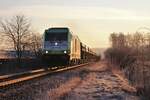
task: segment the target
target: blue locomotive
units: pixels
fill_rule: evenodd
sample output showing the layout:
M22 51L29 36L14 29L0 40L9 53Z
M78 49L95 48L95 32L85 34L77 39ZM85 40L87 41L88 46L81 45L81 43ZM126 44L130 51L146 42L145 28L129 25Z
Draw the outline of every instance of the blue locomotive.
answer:
M81 42L78 37L79 36L73 35L69 28L64 28L66 27L61 28L55 27L57 28L50 28L46 30L45 29L42 50L42 55L43 59L49 63L58 64L77 64L86 62L97 59L98 57L92 50L82 43Z

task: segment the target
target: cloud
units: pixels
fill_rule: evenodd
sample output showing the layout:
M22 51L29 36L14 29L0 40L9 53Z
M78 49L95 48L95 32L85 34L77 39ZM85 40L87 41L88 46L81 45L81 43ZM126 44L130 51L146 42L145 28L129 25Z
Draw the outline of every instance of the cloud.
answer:
M34 16L44 17L44 18L61 19L95 19L112 20L149 20L150 18L149 16L142 16L142 12L140 15L137 15L137 13L133 11L130 11L119 9L104 7L66 7L62 6L62 7L55 6L49 7L51 6L30 6L32 7L23 8L24 11L28 14L32 16L34 13Z
M45 1L37 0L7 0L3 1L5 0L0 0L1 4L0 2L0 7L7 8L7 7L11 8L14 7L18 6L16 7L23 6L32 6L30 5L34 6L32 5L37 6L42 5L46 6L44 5L51 6L71 6L69 7L75 6L79 7L83 6L81 7L86 6L101 6L101 4L104 4L104 1L107 5L110 1L109 2L102 0L43 0Z
M71 30L77 34L83 42L93 47L97 47L102 46L100 47L108 46L108 40L109 34L110 32L129 31L134 31L139 27L143 25L147 26L150 25L150 17L149 13L145 14L142 13L144 12L138 12L130 10L120 9L115 8L111 7L97 7L85 6L81 7L73 6L62 6L36 5L30 5L26 6L14 6L13 8L9 9L0 9L0 16L4 18L5 17L9 17L13 15L20 14L25 14L25 15L30 17L34 20L33 26L38 28L42 34L43 30L52 26L68 26L72 28Z
M137 12L125 10L113 8L103 7L74 7L56 6L24 6L19 8L17 7L10 10L0 10L0 16L10 16L15 14L22 13L28 16L38 17L42 18L51 19L94 19L111 20L150 20L150 15L143 16L142 13L137 14Z

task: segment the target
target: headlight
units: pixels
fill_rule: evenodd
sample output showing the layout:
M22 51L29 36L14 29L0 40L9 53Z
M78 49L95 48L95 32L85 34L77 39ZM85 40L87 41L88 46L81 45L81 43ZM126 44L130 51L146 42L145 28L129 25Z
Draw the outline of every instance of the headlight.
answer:
M48 52L49 51L46 51L46 55Z
M55 46L59 45L57 44L59 43L55 42Z
M67 52L68 51L64 51L65 55Z

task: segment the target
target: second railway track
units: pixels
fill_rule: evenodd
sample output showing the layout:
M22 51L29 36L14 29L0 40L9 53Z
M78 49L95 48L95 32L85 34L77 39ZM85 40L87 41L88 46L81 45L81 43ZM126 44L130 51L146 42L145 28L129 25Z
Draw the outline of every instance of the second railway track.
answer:
M3 88L7 87L7 86L15 84L26 81L31 80L35 78L36 78L50 74L59 72L64 71L75 68L82 66L84 66L89 64L91 63L87 63L83 64L71 66L69 66L62 68L58 69L58 67L53 67L53 70L52 68L42 69L41 69L30 71L19 73L8 75L6 75L0 76L0 89Z

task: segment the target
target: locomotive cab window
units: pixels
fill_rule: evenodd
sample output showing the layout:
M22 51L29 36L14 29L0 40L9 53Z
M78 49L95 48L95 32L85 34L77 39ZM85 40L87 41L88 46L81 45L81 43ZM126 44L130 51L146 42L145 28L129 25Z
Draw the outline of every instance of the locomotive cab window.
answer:
M67 41L67 36L68 38L67 33L57 33L47 32L45 35L45 41Z

